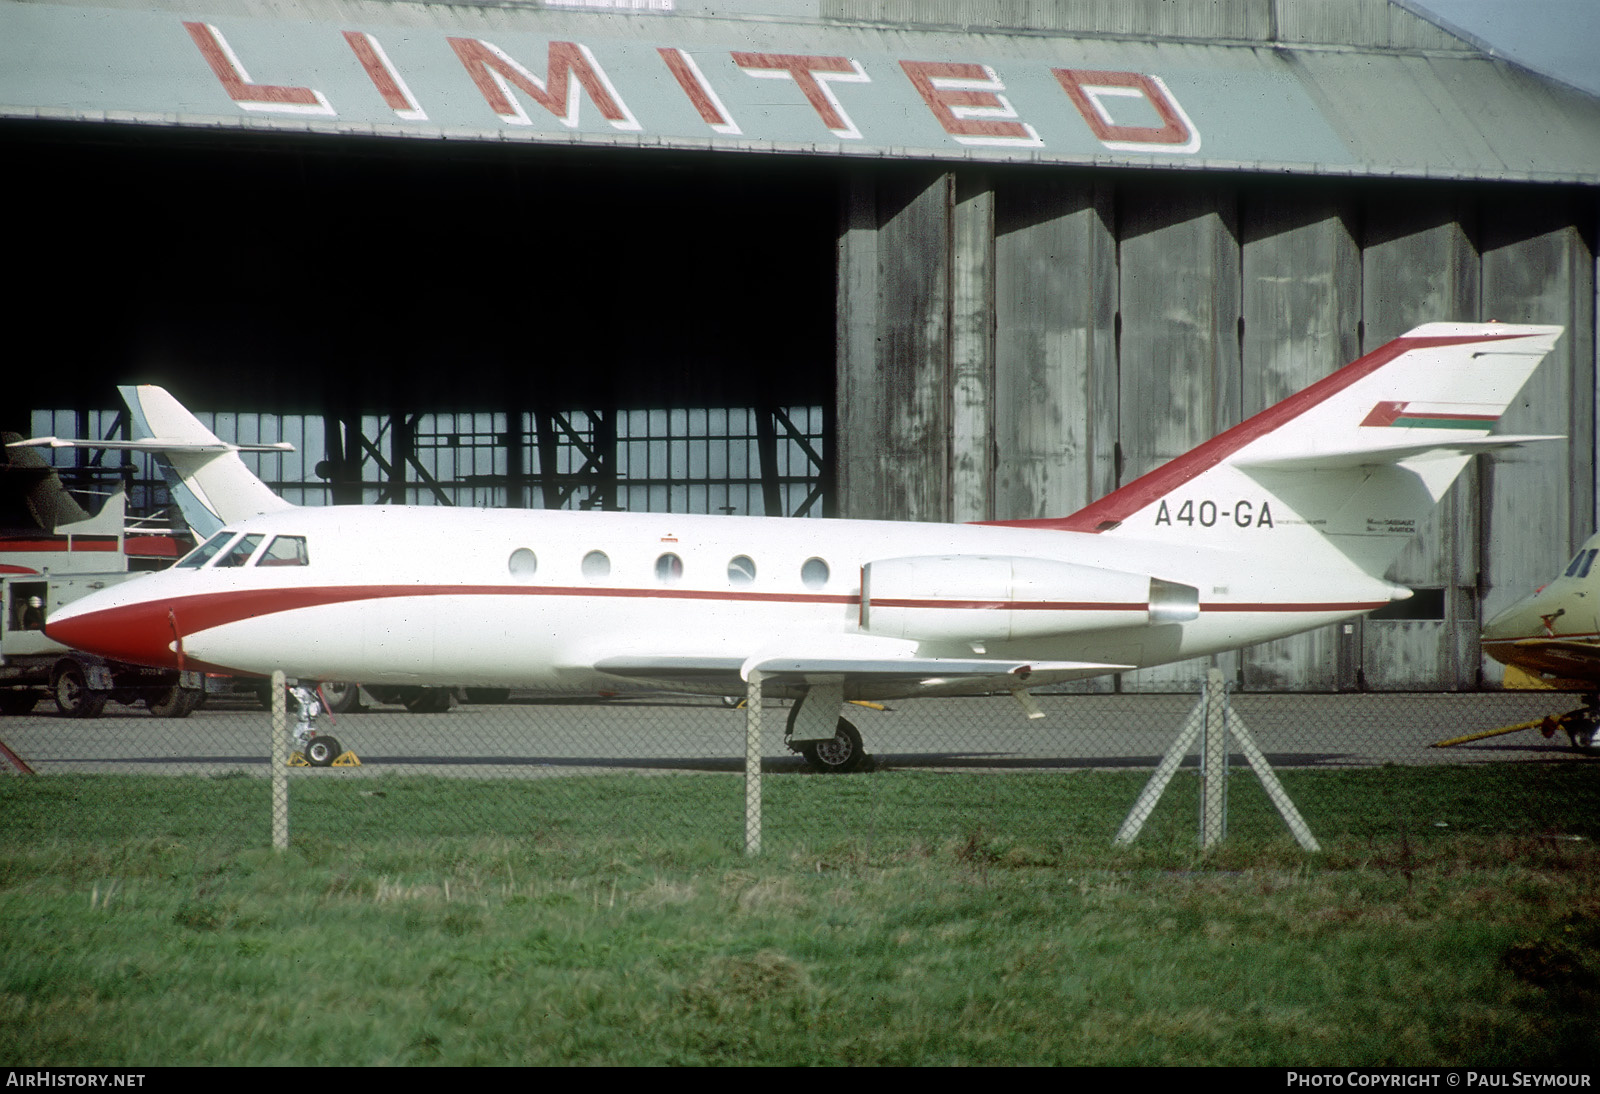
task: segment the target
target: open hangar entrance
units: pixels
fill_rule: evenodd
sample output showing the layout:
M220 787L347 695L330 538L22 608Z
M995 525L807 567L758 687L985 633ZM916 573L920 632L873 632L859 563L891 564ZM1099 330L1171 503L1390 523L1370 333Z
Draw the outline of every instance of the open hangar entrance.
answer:
M113 426L118 383L157 383L244 434L295 442L296 457L265 459L262 475L296 501L381 501L821 515L829 503L833 365L833 272L838 180L826 161L767 156L723 156L206 133L138 128L13 126L5 138L28 217L17 226L13 255L27 275L12 304L28 328L49 333L7 383L3 429L37 432L33 411L63 411L47 431L90 435Z

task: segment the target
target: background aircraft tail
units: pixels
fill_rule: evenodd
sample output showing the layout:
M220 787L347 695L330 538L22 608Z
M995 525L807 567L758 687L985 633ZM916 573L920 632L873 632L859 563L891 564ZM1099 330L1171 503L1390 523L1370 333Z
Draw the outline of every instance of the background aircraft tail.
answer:
M1563 331L1559 326L1436 323L1423 325L1066 518L1006 523L1249 551L1291 552L1308 567L1344 561L1379 579L1474 454L1549 437L1489 435L1504 411Z
M202 540L220 530L226 524L268 512L292 508L244 465L239 451L290 451L293 447L285 443L261 445L239 445L222 442L162 387L142 385L118 387L128 409L136 441L127 447L153 452L174 498L195 535Z

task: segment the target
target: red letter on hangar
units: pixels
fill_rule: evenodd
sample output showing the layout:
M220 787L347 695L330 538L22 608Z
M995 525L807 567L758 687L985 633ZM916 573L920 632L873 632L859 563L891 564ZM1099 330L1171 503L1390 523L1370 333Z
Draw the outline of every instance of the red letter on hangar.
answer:
M957 142L970 145L1041 146L1043 142L1033 127L1019 121L1017 113L1007 98L1000 93L1006 89L991 67L972 63L902 61L901 66L917 91L941 125Z
M547 51L547 80L542 80L493 44L477 39L449 37L448 41L493 111L504 121L516 125L534 124L513 93L513 87L535 101L569 128L577 127L580 86L614 129L634 131L641 128L588 48L578 43L550 41Z
M1129 72L1065 69L1051 69L1053 73L1097 138L1109 149L1138 152L1192 153L1199 149L1201 140L1191 121L1163 81L1158 77ZM1143 99L1163 123L1158 126L1117 124L1104 102L1115 99Z
M217 28L209 24L185 21L183 25L229 96L243 109L253 111L334 116L336 112L322 93L307 87L254 84L238 58Z
M836 136L846 139L861 139L862 134L844 110L830 84L837 82L870 83L870 78L856 61L842 56L826 56L733 52L730 56L750 77L792 80L800 89L827 129Z

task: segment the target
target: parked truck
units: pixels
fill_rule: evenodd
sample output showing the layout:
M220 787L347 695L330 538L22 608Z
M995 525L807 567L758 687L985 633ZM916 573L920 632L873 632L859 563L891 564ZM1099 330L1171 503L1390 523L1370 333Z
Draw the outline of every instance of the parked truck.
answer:
M143 571L169 566L185 546L171 535L130 535L126 533L124 496L116 493L91 517L68 496L53 472L31 453L0 447L0 469L10 509L28 513L34 525L0 533L0 716L27 713L47 694L53 697L62 716L92 719L100 714L109 700L143 705L159 717L185 717L203 701L205 681L203 673L145 668L73 650L49 638L42 629L53 611L90 592L139 577Z
M28 713L46 693L53 697L62 716L92 719L100 714L109 700L144 705L159 717L185 717L201 703L205 681L202 673L145 668L73 650L49 639L32 621L89 592L137 576L131 572L40 572L0 574L0 595L6 608L0 621L0 715Z

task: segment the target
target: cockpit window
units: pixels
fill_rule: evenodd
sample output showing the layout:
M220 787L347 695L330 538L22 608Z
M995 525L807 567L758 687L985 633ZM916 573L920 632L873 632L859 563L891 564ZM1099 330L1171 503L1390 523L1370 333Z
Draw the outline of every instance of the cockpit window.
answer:
M1575 558L1574 558L1565 572L1564 576L1582 578L1587 577L1597 554L1600 554L1600 549L1581 550Z
M177 562L174 568L199 568L207 563L233 539L237 533L229 529L218 533Z
M264 537L259 534L252 534L243 537L216 560L214 564L214 569L241 567L248 561L260 544Z
M301 536L276 536L255 564L259 566L305 566L309 564L309 559L306 538Z

